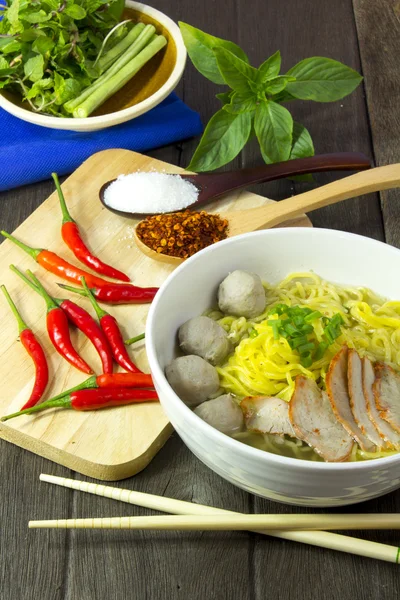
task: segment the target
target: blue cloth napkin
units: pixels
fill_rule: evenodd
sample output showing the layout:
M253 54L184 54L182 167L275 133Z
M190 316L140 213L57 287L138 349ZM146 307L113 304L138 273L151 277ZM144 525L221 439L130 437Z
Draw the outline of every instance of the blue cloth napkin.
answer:
M135 119L113 127L93 132L74 132L40 127L21 120L0 109L0 192L15 187L47 179L53 171L61 175L70 173L92 154L105 149L122 148L142 152L198 135L203 131L199 115L183 103L175 94L171 94L163 102L147 113Z

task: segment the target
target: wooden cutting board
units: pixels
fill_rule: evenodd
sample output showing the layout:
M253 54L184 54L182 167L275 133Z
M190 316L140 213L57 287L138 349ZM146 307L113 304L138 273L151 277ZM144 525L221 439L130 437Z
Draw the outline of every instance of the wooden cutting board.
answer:
M78 412L58 409L33 416L20 417L0 425L0 437L15 444L85 475L102 480L119 480L134 475L145 467L168 439L173 430L159 404L149 403L140 405L115 408L94 412ZM105 261L128 273L134 283L140 286L160 286L175 267L149 259L136 249L132 236L136 221L118 216L104 208L98 198L98 192L103 183L121 174L140 170L149 171L184 172L177 167L130 151L116 149L97 153L84 162L65 182L62 187L72 216L77 220L91 249ZM57 278L47 272L26 254L6 239L0 246L0 262L1 280L7 287L29 327L33 329L43 345L49 362L50 378L46 399L83 381L87 377L72 367L55 352L47 336L45 324L45 302L7 268L13 263L21 270L31 269L54 297L65 297L64 293L56 284ZM0 401L0 416L19 410L28 397L33 386L34 366L18 339L17 325L4 298L0 296L0 379L2 390ZM61 214L57 196L54 192L15 232L16 236L29 245L51 249L73 263L78 264L74 256L64 244L60 236ZM148 305L127 305L118 307L112 305L108 310L118 319L126 339L144 332ZM221 208L238 209L254 207L270 200L242 190L211 204L206 209L214 212ZM101 372L99 358L91 343L79 332L71 330L74 345L97 373ZM129 350L140 368L148 372L144 344L140 342ZM305 216L284 225L312 226ZM77 295L73 299L90 311L89 301Z

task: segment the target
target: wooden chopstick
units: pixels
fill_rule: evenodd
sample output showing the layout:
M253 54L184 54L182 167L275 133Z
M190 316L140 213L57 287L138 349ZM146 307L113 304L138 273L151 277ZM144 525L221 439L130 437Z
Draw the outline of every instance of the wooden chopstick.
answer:
M44 474L40 474L40 480L67 488L92 494L159 511L185 515L239 515L242 514L227 510L139 492L65 478ZM400 563L400 548L393 546L323 531L278 531L252 530L257 533L270 536L357 555L376 559L398 564Z
M29 528L56 528L121 529L144 530L175 530L179 531L188 530L208 530L212 531L229 530L267 529L271 531L284 529L293 530L335 530L346 529L350 530L369 529L400 529L400 514L262 514L244 514L222 515L216 514L203 516L193 515L184 515L152 516L70 519L34 521L29 522Z

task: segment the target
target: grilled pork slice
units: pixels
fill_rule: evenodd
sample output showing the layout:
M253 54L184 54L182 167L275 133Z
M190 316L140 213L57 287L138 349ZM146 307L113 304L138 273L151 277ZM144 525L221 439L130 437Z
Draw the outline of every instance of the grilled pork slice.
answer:
M358 443L363 451L372 452L375 450L375 446L363 433L357 424L353 416L350 405L350 400L348 390L348 347L345 346L332 358L326 378L326 388L333 411L336 417L347 431Z
M380 417L379 411L376 406L373 390L373 385L375 381L375 374L373 364L369 359L364 357L362 360L363 378L363 389L367 404L367 408L370 419L375 425L382 438L386 441L387 447L394 450L400 450L400 434L393 429L389 423Z
M276 397L260 396L255 397L247 397L242 400L240 404L243 412L246 426L248 430L258 433L283 435L285 434L295 438L295 434L289 420L288 407L288 403L281 399Z
M356 422L362 432L378 449L386 446L385 442L380 436L375 426L368 416L367 403L363 390L362 375L362 365L361 358L355 349L348 350L348 388L350 400L351 411Z
M309 445L328 462L341 462L347 460L355 442L336 418L326 392L321 392L314 380L301 376L297 376L294 393L291 399L289 409L289 417L297 437Z
M400 432L400 376L389 366L379 362L375 367L375 373L376 379L373 388L376 406L379 411L380 417L389 423L396 432Z

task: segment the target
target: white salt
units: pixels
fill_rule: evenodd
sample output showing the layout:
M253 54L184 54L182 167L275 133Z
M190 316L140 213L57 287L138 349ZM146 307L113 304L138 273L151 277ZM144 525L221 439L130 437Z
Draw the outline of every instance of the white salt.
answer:
M199 192L197 187L178 175L155 172L137 172L127 175L121 175L104 190L104 201L106 205L113 209L125 212L158 214L181 210L191 205L197 200Z

